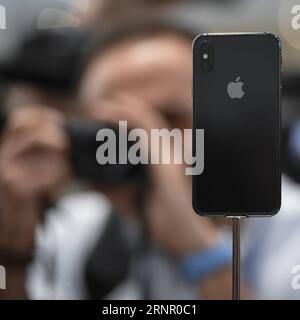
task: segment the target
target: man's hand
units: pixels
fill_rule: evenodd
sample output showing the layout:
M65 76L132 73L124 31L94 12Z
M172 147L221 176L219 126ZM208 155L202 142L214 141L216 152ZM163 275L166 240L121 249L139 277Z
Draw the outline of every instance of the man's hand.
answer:
M22 196L48 200L57 193L58 188L64 183L68 176L70 171L67 159L68 145L68 140L66 135L63 130L63 117L56 111L41 107L23 108L14 112L9 116L8 121L1 144L0 157L0 182L2 191L17 194Z

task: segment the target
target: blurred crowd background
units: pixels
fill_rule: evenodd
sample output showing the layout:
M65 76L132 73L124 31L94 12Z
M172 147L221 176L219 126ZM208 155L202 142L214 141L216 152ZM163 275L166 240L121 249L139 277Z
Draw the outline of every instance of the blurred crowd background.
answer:
M196 216L191 205L191 182L180 165L134 166L126 165L98 166L95 156L96 148L95 135L99 128L107 127L115 128L119 120L127 120L130 128L142 128L148 131L154 128L192 128L191 78L192 74L191 48L194 37L201 32L228 32L269 31L280 35L283 43L282 160L282 208L276 217L246 219L243 223L242 255L243 261L242 297L252 299L300 299L300 287L295 279L300 261L300 54L297 48L300 34L294 33L295 46L289 34L290 23L285 21L283 1L275 0L121 0L1 0L0 4L5 8L6 29L0 30L0 264L5 266L7 274L7 290L0 290L0 299L231 299L231 268L229 259L219 268L190 279L180 268L180 261L196 252L204 252L220 242L230 246L230 226L225 218L211 220Z

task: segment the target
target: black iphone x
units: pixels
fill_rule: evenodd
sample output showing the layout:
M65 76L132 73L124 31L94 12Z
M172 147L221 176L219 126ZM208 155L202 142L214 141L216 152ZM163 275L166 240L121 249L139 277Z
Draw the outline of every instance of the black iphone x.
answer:
M204 129L204 169L202 174L193 176L193 206L196 212L205 216L267 216L276 214L280 210L281 200L280 137L280 128L281 112L280 107L281 85L281 43L278 37L270 33L244 33L240 34L202 34L195 39L193 49L193 142L194 152L197 145L195 130Z

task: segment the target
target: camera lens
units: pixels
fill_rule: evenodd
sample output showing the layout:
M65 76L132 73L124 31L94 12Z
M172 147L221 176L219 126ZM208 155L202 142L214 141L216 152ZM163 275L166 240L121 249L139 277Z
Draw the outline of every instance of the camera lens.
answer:
M204 72L208 72L212 70L213 66L213 49L212 45L209 41L205 40L200 46L200 66L202 71Z

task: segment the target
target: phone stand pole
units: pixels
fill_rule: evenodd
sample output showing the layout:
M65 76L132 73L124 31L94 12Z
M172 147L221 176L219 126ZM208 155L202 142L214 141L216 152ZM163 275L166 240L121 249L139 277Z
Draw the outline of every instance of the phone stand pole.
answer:
M233 234L232 245L232 300L240 300L240 221L241 217L231 217L232 219L232 230Z

